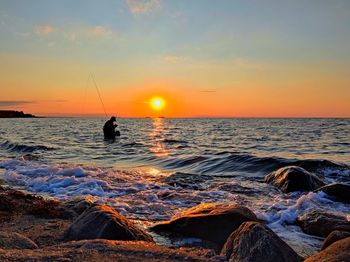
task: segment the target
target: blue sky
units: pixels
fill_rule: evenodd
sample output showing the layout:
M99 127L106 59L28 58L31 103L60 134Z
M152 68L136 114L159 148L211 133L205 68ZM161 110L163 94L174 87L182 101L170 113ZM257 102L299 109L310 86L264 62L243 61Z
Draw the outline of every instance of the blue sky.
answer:
M224 59L228 57L247 57L269 61L273 60L317 58L347 60L349 56L347 51L350 44L349 26L350 22L350 1L323 1L319 0L307 1L241 1L185 0L167 1L153 0L138 11L132 9L139 1L55 1L51 0L41 1L16 1L0 1L2 42L0 47L2 51L17 52L27 52L36 54L49 53L71 56L70 50L75 50L74 42L67 39L75 34L76 40L83 37L83 29L99 26L107 30L115 41L96 43L92 40L84 39L85 48L98 46L102 49L91 53L93 59L100 56L123 57L138 55L144 56L158 54L173 54L194 56L200 59ZM49 37L33 41L30 35L38 25L50 25L54 30ZM49 48L55 44L58 40L60 48ZM122 47L115 51L114 46ZM86 54L83 50L82 55Z

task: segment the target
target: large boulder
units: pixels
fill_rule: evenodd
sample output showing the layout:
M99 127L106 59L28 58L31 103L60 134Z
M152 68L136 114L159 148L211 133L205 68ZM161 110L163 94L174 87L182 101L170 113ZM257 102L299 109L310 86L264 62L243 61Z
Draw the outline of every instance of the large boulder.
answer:
M150 229L156 232L164 232L177 233L186 236L199 238L210 241L217 245L221 248L230 234L240 226L243 222L250 221L258 221L258 220L254 213L247 208L239 205L219 204L201 204L184 212L181 216L176 217L169 221L157 224Z
M343 239L336 242L331 245L322 251L312 256L305 260L305 262L321 262L319 261L328 262L346 262L350 261L350 237Z
M335 183L337 184L332 184L324 186L316 190L318 191L322 191L324 192L332 198L330 199L332 199L339 202L350 203L350 185L346 184L345 184Z
M73 223L67 231L65 235L66 240L98 239L121 240L134 240L153 241L151 236L137 227L131 222L123 216L110 207L106 205L94 204L83 212Z
M323 181L316 176L310 173L304 169L300 167L294 166L288 166L279 169L276 171L271 173L265 177L265 182L273 185L280 189L282 192L287 193L297 191L312 191L317 189L325 185Z
M320 210L312 210L298 217L296 222L302 229L305 233L321 237L326 237L333 231L337 230L350 232L350 223L345 216L338 215L330 213L326 213Z
M0 249L34 249L39 247L30 239L25 236L15 232L0 232Z
M252 262L258 262L262 261L267 262L296 262L301 261L301 259L296 252L283 241L270 229L266 226L258 222L245 222L235 231L228 238L221 252L221 255L226 257L229 261Z
M322 245L321 250L323 250L335 242L345 238L350 237L350 232L342 231L341 231L335 230L337 231L332 231L324 240Z

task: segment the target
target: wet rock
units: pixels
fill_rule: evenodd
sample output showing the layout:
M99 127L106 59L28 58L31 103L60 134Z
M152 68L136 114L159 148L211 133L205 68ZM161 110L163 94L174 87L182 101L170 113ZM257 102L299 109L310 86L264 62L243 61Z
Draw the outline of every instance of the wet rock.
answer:
M343 262L350 261L350 237L345 238L334 243L319 253L316 254L312 256L305 260L305 262L317 262L321 261L330 262L338 262L342 261Z
M70 210L74 211L75 213L79 215L82 213L93 204L93 200L86 197L79 197L77 198L69 199L63 203L63 207Z
M281 168L276 171L271 173L265 177L265 182L273 185L280 189L282 192L287 193L297 191L312 191L317 189L325 185L323 181L316 176L310 173L304 169L300 167L294 166L286 166L288 167Z
M341 231L335 230L337 231L332 231L323 242L321 249L322 250L323 250L335 242L345 238L350 237L350 232L342 231Z
M60 202L53 200L43 198L43 197L25 193L21 191L5 188L2 189L4 190L0 190L0 213L7 213L8 216L11 216L21 214L28 214L43 218L62 218L66 216L63 214Z
M230 183L222 182L222 184L215 184L210 187L211 188L218 190L226 191L232 193L237 194L241 194L250 196L260 194L262 193L262 191L256 188L251 187L247 187L240 185L237 183Z
M297 262L302 260L291 247L290 247L283 241L270 229L266 226L258 222L245 222L229 236L221 252L221 254L231 261L252 262L258 262L262 261L267 262Z
M222 247L228 236L244 222L249 221L257 221L255 214L247 208L239 205L209 204L202 204L184 212L181 216L176 217L169 221L157 224L150 229L156 232L167 232L180 234L186 236L195 237L210 241Z
M169 185L174 186L191 189L196 190L204 189L205 187L205 183L210 180L214 179L213 178L212 176L196 174L192 174L180 172L177 172L167 177L161 179L160 181Z
M321 237L326 237L333 231L338 230L343 231L350 232L350 222L343 216L330 213L326 213L320 210L312 210L297 218L297 223L302 229L305 233Z
M153 241L151 236L137 227L131 222L123 216L110 207L106 205L94 204L80 215L73 223L67 231L65 235L65 240L99 239L122 240L136 240Z
M346 184L335 183L337 184L332 184L324 186L316 190L317 191L322 191L324 192L332 198L330 199L332 199L339 202L350 203L350 185Z
M33 241L28 238L27 237L15 232L0 232L0 248L3 249L34 249L39 247L33 242Z

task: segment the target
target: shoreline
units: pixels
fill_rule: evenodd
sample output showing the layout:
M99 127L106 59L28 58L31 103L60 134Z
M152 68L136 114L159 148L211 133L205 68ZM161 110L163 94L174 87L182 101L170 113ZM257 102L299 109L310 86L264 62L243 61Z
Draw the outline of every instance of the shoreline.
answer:
M170 248L146 241L110 240L100 238L74 241L69 241L65 240L64 235L75 219L87 208L92 204L83 198L75 198L65 201L59 201L46 198L14 189L10 186L0 183L0 258L4 261L14 261L28 259L38 261L45 261L48 259L71 261L81 260L88 261L95 261L99 260L106 261L110 260L135 261L223 261L220 259L215 258L215 254L209 250L196 250L189 248ZM85 207L80 207L79 212L77 209L79 205Z
M63 201L16 189L0 179L0 258L6 261L16 261L20 259L33 259L37 261L45 261L49 259L72 261L80 260L89 261L95 261L99 260L106 261L118 260L127 261L227 261L227 255L220 246L209 241L209 245L193 245L178 247L169 247L155 243L153 240L145 241L138 239L133 240L107 239L103 237L94 237L87 239L66 239L67 233L82 216L96 205L101 209L102 214L111 207L104 204L97 204L85 197L72 197ZM284 246L281 252L292 253L295 258L287 261L300 261L306 259L299 256L283 241L271 231L272 239L278 238L277 242ZM262 227L266 231L265 221L254 218L255 214L246 221L252 221L249 226L242 221L239 228L231 232L242 231L241 227ZM188 215L187 219L194 219L198 213L206 214L209 207L204 205L204 213L199 206L191 216L191 209L186 211ZM165 221L151 227L157 228L170 225L176 220ZM110 212L116 212L116 216L120 216L127 221L127 227L133 227L131 222L114 210ZM220 212L221 206L214 206L211 212ZM191 227L200 227L200 223L195 220ZM231 209L224 209L222 214L227 213ZM222 232L214 232L214 234L222 236ZM145 231L141 229L146 234L150 233L149 228ZM217 226L216 222L207 228ZM238 213L252 211L247 209ZM220 220L224 227L228 225ZM98 220L94 222L98 228ZM178 234L170 234L170 238ZM275 252L277 250L271 250L267 253ZM320 256L319 252L312 256ZM242 210L246 207L237 207ZM346 238L350 243L350 238Z

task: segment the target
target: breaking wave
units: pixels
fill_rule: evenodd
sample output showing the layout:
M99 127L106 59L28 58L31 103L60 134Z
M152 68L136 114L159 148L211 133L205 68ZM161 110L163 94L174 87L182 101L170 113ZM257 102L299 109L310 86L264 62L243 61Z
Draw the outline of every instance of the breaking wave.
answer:
M16 143L6 140L0 143L0 148L4 149L10 152L29 153L31 153L35 151L46 151L55 150L55 148L41 145L32 145L34 146L29 145Z

